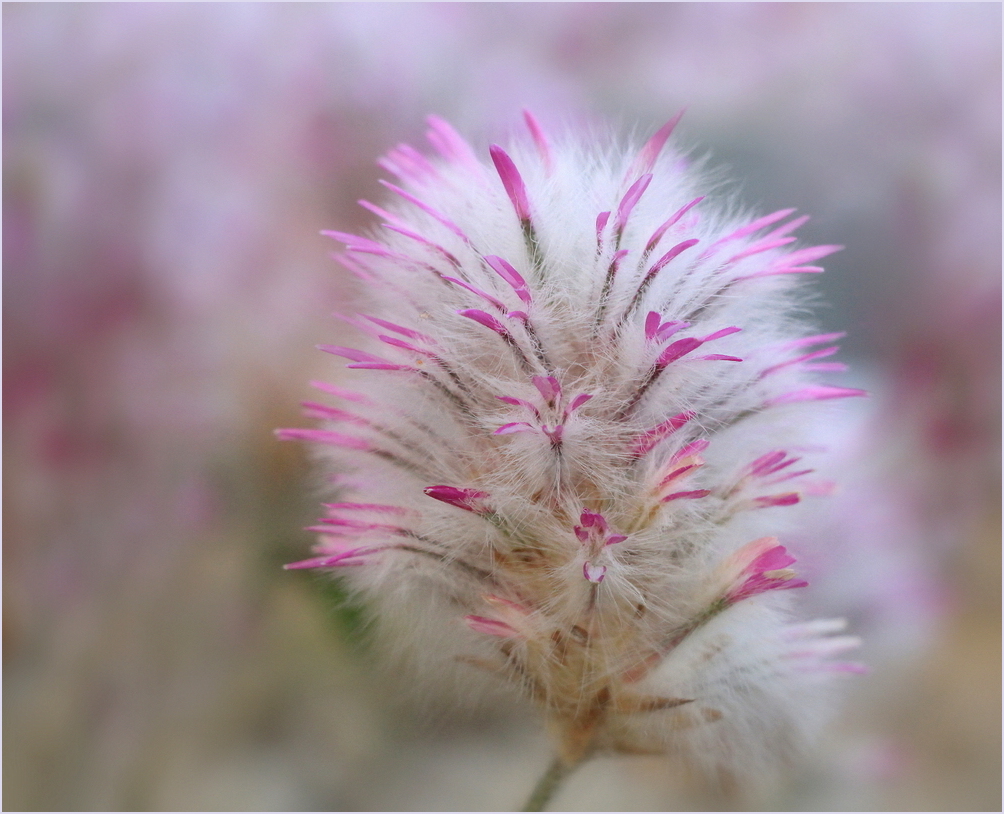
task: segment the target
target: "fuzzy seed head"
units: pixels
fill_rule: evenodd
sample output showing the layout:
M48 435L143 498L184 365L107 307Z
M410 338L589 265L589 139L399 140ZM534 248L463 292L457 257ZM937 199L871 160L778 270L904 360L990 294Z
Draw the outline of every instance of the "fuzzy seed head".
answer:
M320 534L314 557L288 567L335 569L383 615L409 618L411 644L430 663L486 674L532 699L546 715L560 754L569 764L596 750L674 752L709 769L757 775L799 750L818 720L819 678L853 668L830 657L857 644L828 621L793 627L788 618L789 589L804 586L774 531L786 509L821 492L801 436L823 401L864 394L815 381L835 335L809 336L795 317L801 278L837 246L792 248L793 209L750 218L713 200L685 159L666 147L676 119L635 151L569 137L553 142L528 114L529 137L481 157L443 120L430 119L431 158L398 146L380 164L397 176L388 201L367 207L384 219L366 237L330 232L345 248L345 263L366 285L368 315L347 318L366 335L359 348L321 347L349 362L352 390L323 386L339 406L310 404L323 429L279 431L325 449L330 466L353 480L313 528Z

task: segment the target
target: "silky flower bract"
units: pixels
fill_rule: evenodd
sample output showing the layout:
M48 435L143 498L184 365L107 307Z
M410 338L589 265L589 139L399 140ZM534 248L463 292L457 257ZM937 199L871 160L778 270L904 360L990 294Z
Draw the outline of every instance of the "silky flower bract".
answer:
M431 116L428 134L434 156L400 144L379 163L396 177L381 205L360 202L382 221L365 236L328 232L346 248L339 258L365 287L366 307L345 319L366 336L362 347L321 346L349 363L350 388L321 386L339 405L307 404L308 414L324 421L323 429L278 431L316 445L339 476L339 502L326 504L314 557L287 567L334 569L382 616L407 618L408 644L428 663L513 687L542 709L564 766L601 751L674 753L712 771L761 776L797 753L818 725L823 678L858 667L832 658L858 643L831 620L793 626L788 615L793 588L805 587L775 529L789 507L824 495L832 485L814 478L816 450L804 440L805 428L827 409L819 403L864 393L816 381L819 373L843 369L830 359L840 334L811 334L798 319L802 277L823 271L816 263L839 246L796 247L793 233L806 219L789 208L754 218L715 198L685 157L667 147L676 118L637 150L571 135L553 141L528 113L528 138L478 154L446 122Z

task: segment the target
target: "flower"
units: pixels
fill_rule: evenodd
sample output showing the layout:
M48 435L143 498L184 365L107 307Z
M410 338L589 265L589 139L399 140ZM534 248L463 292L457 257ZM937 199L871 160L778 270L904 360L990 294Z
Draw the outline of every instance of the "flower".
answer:
M748 541L749 530L774 519L773 511L826 493L802 462L817 452L800 441L822 402L864 393L815 382L817 372L835 370L836 334L807 335L792 314L801 276L823 271L813 264L839 246L792 247L794 230L807 219L786 209L755 218L724 214L700 191L701 179L680 155L664 149L679 116L661 129L636 153L573 138L552 142L528 113L529 140L490 149L487 163L444 121L430 117L428 137L439 156L430 159L402 144L381 162L400 182L383 184L398 199L383 206L362 202L384 222L367 237L331 232L346 248L340 259L363 282L375 313L347 318L370 337L366 350L333 345L320 348L348 360L361 392L325 387L347 404L309 414L330 420L324 429L279 431L326 447L337 466L357 472L357 500L328 504L315 557L287 567L341 569L349 582L383 614L407 613L415 647L438 665L483 670L534 700L545 713L563 763L570 767L597 750L680 752L711 769L763 775L772 759L796 754L816 723L817 677L851 669L827 660L857 641L833 635L839 623L789 624L787 589L806 586L791 567L796 561L773 536Z

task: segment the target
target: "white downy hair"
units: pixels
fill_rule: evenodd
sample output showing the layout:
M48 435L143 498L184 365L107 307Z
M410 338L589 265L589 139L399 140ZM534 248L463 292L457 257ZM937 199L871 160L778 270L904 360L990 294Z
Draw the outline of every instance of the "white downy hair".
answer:
M665 147L676 118L635 152L572 135L552 142L528 113L529 138L481 158L446 122L430 116L431 158L400 144L380 164L397 177L382 205L360 202L383 221L366 236L328 232L348 247L340 260L365 283L371 306L346 319L370 337L363 348L321 346L350 362L355 390L317 383L338 404L307 403L307 415L324 420L324 428L279 430L279 435L319 444L343 486L317 525L316 556L287 567L332 569L388 620L406 618L406 642L425 666L458 673L475 687L477 673L520 690L541 706L562 759L571 766L594 751L672 752L712 771L762 776L803 748L819 721L828 676L861 668L832 657L858 644L834 621L791 624L787 589L806 585L790 567L795 560L775 537L785 507L826 492L828 484L814 480L805 430L820 415L819 402L863 393L815 382L816 373L843 367L830 360L838 334L808 335L797 317L801 278L837 246L794 248L792 232L806 219L785 210L758 217L714 206L685 158Z

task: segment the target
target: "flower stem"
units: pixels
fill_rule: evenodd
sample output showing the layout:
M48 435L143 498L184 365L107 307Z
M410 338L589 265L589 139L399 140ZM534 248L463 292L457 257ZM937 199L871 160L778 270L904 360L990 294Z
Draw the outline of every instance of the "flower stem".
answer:
M523 812L542 812L564 779L573 771L577 764L569 765L559 758L555 758L541 777L523 808Z

